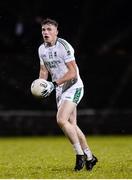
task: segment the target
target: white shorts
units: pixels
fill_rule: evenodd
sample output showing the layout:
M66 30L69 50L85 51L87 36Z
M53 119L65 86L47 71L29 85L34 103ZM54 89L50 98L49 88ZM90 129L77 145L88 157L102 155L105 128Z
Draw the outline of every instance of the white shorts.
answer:
M84 94L84 88L82 87L78 87L74 88L76 87L72 88L72 87L68 89L64 92L62 94L62 88L58 87L57 89L56 87L56 97L57 107L59 107L62 101L62 100L66 100L76 103L74 104L78 104L81 100Z

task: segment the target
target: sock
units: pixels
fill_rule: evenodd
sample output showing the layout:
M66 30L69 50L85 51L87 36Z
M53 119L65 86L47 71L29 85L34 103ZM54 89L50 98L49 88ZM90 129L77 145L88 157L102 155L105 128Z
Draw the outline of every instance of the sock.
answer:
M77 143L73 144L73 147L77 155L84 155L83 151L81 147L80 143Z
M92 153L88 148L87 148L83 150L84 152L87 156L87 160L91 160L93 158Z

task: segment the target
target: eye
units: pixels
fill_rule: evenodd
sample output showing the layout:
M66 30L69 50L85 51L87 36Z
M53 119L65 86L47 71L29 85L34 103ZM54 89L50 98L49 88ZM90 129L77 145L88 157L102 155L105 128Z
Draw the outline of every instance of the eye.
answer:
M52 29L50 28L46 29L49 31L52 31Z
M42 31L45 31L44 27L43 29L42 27Z

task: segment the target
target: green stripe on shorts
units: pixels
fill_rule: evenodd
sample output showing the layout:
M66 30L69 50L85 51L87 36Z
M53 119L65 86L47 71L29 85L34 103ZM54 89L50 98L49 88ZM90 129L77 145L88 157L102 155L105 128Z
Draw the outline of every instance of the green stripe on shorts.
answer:
M73 102L77 104L79 100L81 93L82 88L77 88L75 94L74 95Z

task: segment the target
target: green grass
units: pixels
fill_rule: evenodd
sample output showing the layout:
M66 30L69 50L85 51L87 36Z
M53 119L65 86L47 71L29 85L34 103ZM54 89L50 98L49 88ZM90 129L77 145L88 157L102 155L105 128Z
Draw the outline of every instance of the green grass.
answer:
M65 179L107 179L132 179L132 136L89 136L88 141L91 148L94 154L98 157L99 161L92 171L88 172L85 168L79 172L75 172L73 171L75 160L75 156L72 147L69 142L64 136L60 137L32 137L0 138L0 179L8 179L12 178L19 179Z

